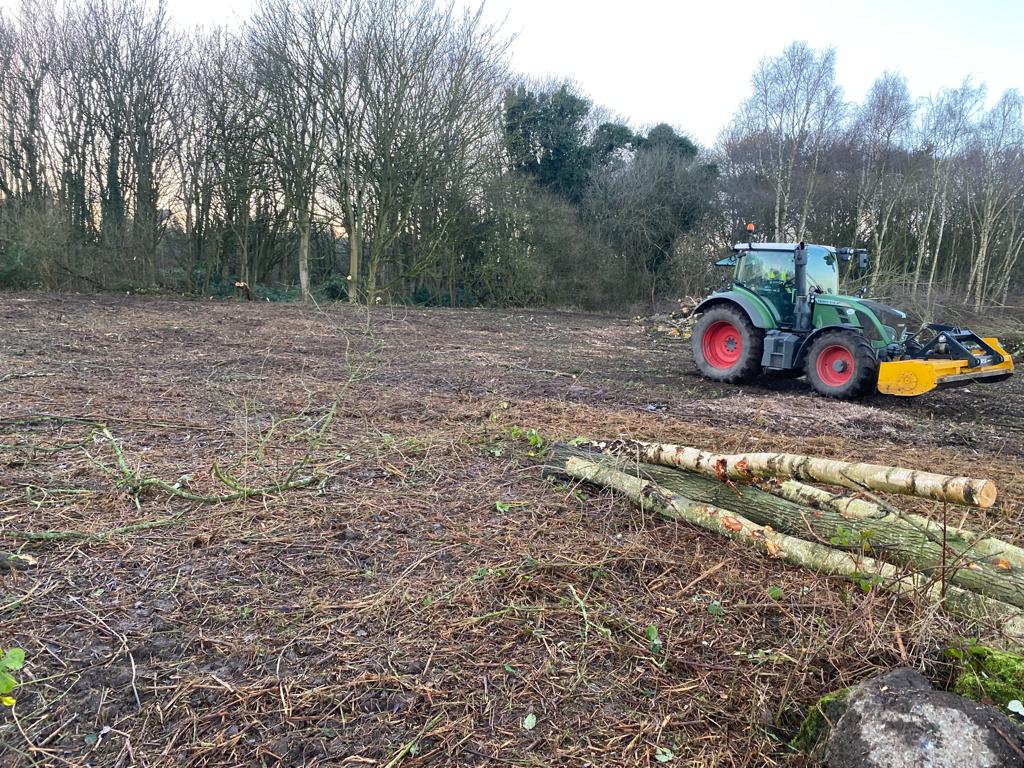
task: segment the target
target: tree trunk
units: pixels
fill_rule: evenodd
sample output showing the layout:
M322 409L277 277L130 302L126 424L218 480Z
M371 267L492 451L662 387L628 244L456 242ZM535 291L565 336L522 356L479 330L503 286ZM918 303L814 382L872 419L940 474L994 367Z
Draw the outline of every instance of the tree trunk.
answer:
M944 187L941 205L939 223L934 252L934 256L931 261L926 294L926 306L930 313L932 308L932 301L935 283L935 277L947 220L947 191Z
M666 466L674 466L718 478L725 477L747 481L754 477L778 477L820 482L858 490L882 491L986 508L992 507L998 491L993 481L942 475L921 471L864 463L855 463L784 453L758 453L717 455L689 447L629 440L591 444L597 449L615 455L623 455Z
M928 251L931 224L939 194L939 167L937 163L933 168L933 183L928 211L923 224L920 228L913 276L913 283L911 287L911 297L916 300L924 261Z
M370 256L368 266L366 297L367 305L374 305L376 301L378 271L381 258L381 248L379 242L379 236L375 236L371 241L370 246Z
M922 515L898 511L899 518L925 532L933 542L943 541L959 556L968 557L973 560L983 558L999 570L1006 570L1005 564L1024 570L1024 549L1004 541L948 525L944 526ZM779 483L774 481L769 491L796 503L818 509L824 505L838 511L846 518L869 521L883 517L891 512L876 503L853 497L836 494L793 480L786 480Z
M349 303L359 303L360 277L362 253L362 233L359 225L350 215L349 238L349 266L347 286L347 294Z
M246 284L251 286L253 282L250 275L249 235L248 218L249 212L244 205L240 208L239 215L241 219L240 224L240 228L237 234L239 250L239 279Z
M310 239L310 225L308 212L304 209L299 211L297 223L300 239L298 261L301 298L304 303L309 303L309 261Z
M619 470L606 460L587 458L570 449L556 450L553 465L556 472L590 483L619 491L643 508L651 509L667 519L684 521L751 546L773 558L781 559L829 575L871 585L902 596L922 595L931 602L941 603L950 613L972 620L995 623L1019 645L1024 643L1024 613L1014 606L952 585L945 585L921 573L907 573L893 565L853 552L846 552L780 532L773 527L758 524L740 514L724 508L690 499L656 483Z

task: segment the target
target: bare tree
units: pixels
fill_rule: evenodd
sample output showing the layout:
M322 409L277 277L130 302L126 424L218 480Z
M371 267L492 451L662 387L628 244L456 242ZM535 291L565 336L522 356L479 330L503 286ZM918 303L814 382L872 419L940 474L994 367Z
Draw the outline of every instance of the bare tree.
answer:
M5 76L0 80L0 106L2 114L3 141L0 150L0 193L5 197L39 201L47 192L46 165L47 144L44 120L44 98L53 62L53 39L45 27L45 8L38 3L27 0L22 5L16 25L0 17L0 65Z
M831 48L818 52L802 41L788 46L779 57L762 61L752 77L753 94L742 106L738 118L750 131L761 136L761 150L758 160L761 171L770 181L774 192L773 235L778 241L791 234L799 240L803 237L813 197L818 163L835 126L841 122L843 109L841 89L835 84L835 50ZM802 166L805 179L804 195L798 212L792 209L796 170Z
M223 230L220 234L220 254L234 263L238 280L250 284L256 272L252 244L252 215L258 190L266 185L265 145L260 142L261 123L258 111L258 86L252 61L242 40L227 30L215 29L201 38L197 44L192 82L197 92L194 98L205 115L203 132L207 141L213 188L211 205L222 223Z
M921 179L924 187L918 197L918 210L912 221L917 239L916 255L913 264L911 287L912 296L916 296L920 286L924 266L931 262L928 284L933 284L935 271L946 231L950 186L956 164L971 133L975 116L984 96L984 90L975 87L968 79L958 89L944 91L928 102L919 131L919 143L926 161L923 165Z
M860 159L859 179L857 193L857 210L855 214L855 239L859 242L870 242L877 267L873 276L880 275L891 260L888 238L892 227L895 210L902 197L908 179L906 150L916 111L904 77L887 72L876 80L869 91L865 102L858 110L851 128L853 145L857 148Z
M257 138L274 173L276 188L292 216L299 236L298 267L302 300L308 302L310 289L309 266L311 224L317 189L324 160L323 145L327 122L324 96L320 88L325 79L322 59L316 55L319 40L330 36L331 8L321 0L265 0L248 28L248 39L259 89L257 99L260 130Z
M386 279L382 292L391 294L448 256L448 273L452 275L450 236L454 221L465 212L466 199L482 190L482 180L490 171L483 158L495 149L492 141L500 124L500 89L504 82L504 52L506 44L496 30L483 24L480 12L460 14L422 0L372 0L358 6L339 0L333 11L334 25L320 52L328 63L324 91L328 104L329 125L330 191L340 207L349 245L349 300L378 298L380 280Z
M185 289L192 292L195 266L205 255L216 188L217 168L216 159L218 127L215 108L216 102L207 86L208 79L207 68L219 52L215 34L195 40L189 49L177 85L176 105L179 113L174 125L177 147L176 158L177 202L183 215L186 252L184 268Z
M354 72L354 60L359 42L362 6L350 0L330 0L330 13L332 21L327 34L318 40L315 49L322 62L321 72L323 79L321 85L325 106L327 133L326 186L329 192L328 209L336 205L341 209L332 218L340 219L347 235L349 256L347 279L347 297L349 302L359 302L361 293L362 254L366 226L364 220L368 190L365 153L362 143L368 106L361 100Z
M971 206L977 226L977 244L966 287L967 297L973 296L976 310L983 306L987 297L992 248L999 229L1012 205L1024 189L1024 103L1018 90L1008 90L980 122L970 151L976 194L972 197Z

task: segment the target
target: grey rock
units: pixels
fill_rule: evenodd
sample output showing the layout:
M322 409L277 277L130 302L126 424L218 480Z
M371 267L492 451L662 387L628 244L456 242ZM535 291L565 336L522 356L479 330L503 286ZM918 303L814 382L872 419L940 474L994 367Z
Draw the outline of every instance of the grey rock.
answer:
M923 676L911 669L900 668L865 681L856 687L849 696L846 710L829 735L826 754L828 768L1019 768L1024 766L1024 731L1000 711L951 693L935 690Z

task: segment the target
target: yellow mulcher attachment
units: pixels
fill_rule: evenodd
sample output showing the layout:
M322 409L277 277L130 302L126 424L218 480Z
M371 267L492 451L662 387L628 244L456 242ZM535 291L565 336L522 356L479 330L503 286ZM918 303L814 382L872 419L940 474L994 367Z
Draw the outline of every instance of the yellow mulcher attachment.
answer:
M926 326L936 333L926 344L909 343L904 359L879 363L878 392L899 396L918 396L938 387L969 384L974 382L991 383L1009 378L1015 370L1012 359L996 338L983 338L968 330L936 324Z

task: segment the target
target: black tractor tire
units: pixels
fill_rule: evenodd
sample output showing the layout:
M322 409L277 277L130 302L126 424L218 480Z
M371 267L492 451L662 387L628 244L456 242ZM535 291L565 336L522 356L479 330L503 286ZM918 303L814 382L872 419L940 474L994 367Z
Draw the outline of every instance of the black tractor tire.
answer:
M857 399L874 393L877 388L879 362L876 353L864 336L854 331L844 330L833 330L824 332L813 340L806 356L804 370L808 381L816 393L827 397L846 400Z
M760 374L764 343L764 331L754 326L747 314L741 308L725 304L720 304L711 307L702 313L695 325L691 341L694 358L700 374L709 380L725 383L742 383L750 380Z

